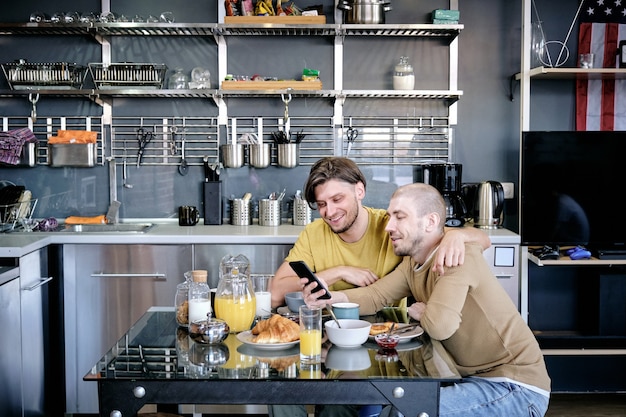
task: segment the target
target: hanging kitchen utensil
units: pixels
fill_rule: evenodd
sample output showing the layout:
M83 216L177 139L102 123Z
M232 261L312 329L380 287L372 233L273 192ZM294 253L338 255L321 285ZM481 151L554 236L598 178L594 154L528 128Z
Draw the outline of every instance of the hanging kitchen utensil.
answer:
M133 185L128 182L127 166L126 149L127 148L126 139L124 139L124 153L122 170L123 182L123 187L128 189L132 189Z
M153 132L147 131L143 127L137 128L137 139L139 146L137 157L137 168L141 167L140 166L141 162L145 149L152 140L154 136Z
M357 138L359 133L358 130L352 127L352 118L350 118L350 124L346 132L346 133L348 144L346 155L346 157L349 157L350 152L352 148L354 142Z
M31 116L30 117L33 123L37 120L37 116L36 103L37 103L39 99L39 95L38 93L36 94L29 94L28 98L30 103L32 104Z
M185 149L186 135L185 130L187 130L183 128L183 130L181 142L181 160L178 169L179 174L183 176L187 175L188 171L188 165L185 156Z
M288 105L291 100L292 100L292 96L290 92L286 99L285 94L281 94L281 96L282 100L285 105L284 117L283 118L284 132L286 136L287 140L289 140L290 134L290 129L289 112ZM289 91L292 89L288 88L287 90Z
M122 173L123 177L123 187L128 189L132 189L133 187L133 185L129 183L128 184L127 177L128 179L127 172L127 162L126 157L124 157L123 162L123 169Z
M178 130L178 126L170 126L168 129L170 134L169 137L170 154L173 156L176 155L178 148L177 150L176 135Z

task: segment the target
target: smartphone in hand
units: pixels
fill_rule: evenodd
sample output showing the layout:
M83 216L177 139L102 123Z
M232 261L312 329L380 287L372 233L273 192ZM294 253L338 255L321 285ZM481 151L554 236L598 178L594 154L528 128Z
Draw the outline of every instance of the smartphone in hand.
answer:
M313 291L314 293L319 291L323 289L327 291L325 294L318 298L325 299L330 299L331 297L328 289L324 283L311 271L307 264L303 261L290 261L289 264L299 277L308 279L308 283L315 282L317 283L317 287Z

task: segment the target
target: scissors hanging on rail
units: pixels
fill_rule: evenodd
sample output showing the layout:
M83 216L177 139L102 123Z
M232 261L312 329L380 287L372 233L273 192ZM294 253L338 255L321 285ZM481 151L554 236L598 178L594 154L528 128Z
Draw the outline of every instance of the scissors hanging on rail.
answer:
M146 130L142 127L137 129L137 139L139 146L137 157L137 168L139 168L143 156L146 148L151 141L154 137L154 133L150 131Z

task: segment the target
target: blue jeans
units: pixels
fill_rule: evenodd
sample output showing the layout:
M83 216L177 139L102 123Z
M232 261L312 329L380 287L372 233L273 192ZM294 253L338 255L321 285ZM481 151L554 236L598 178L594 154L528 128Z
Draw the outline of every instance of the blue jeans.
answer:
M495 382L476 377L463 378L460 382L449 386L445 386L440 389L440 403L439 417L446 417L540 417L544 416L547 410L549 401L547 397L518 385L505 382ZM388 406L381 412L381 417L398 415Z
M478 417L493 416L522 417L543 417L548 409L549 398L519 385L506 382L495 382L476 377L463 378L460 383L449 386L442 387L440 391L440 417Z

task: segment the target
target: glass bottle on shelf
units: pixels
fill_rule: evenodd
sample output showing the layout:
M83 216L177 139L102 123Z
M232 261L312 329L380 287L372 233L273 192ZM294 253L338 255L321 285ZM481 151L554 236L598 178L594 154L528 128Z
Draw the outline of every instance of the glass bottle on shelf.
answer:
M208 314L212 312L211 305L210 289L207 283L208 272L205 270L193 270L191 272L192 280L189 286L189 314L188 321L190 324L199 320L207 320Z
M414 90L415 79L413 66L408 62L408 57L402 56L396 66L395 66L393 78L393 86L394 90Z
M168 82L168 89L187 89L189 81L189 76L183 73L183 68L176 68L173 74L169 77Z

